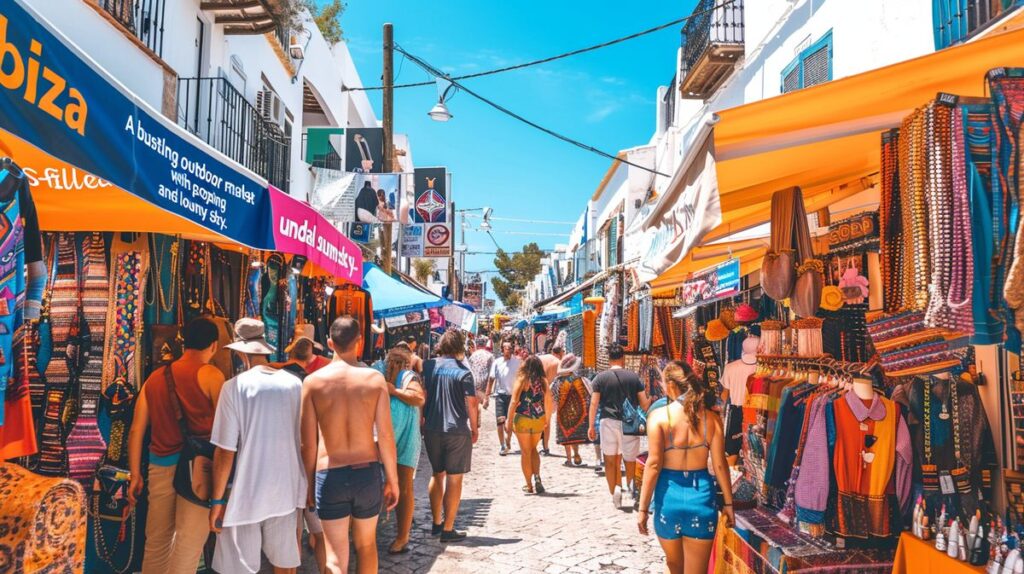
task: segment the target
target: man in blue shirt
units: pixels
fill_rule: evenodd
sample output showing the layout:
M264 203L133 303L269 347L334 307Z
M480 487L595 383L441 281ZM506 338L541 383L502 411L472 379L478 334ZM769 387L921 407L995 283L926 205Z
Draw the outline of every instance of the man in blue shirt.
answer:
M478 402L472 373L463 363L466 345L464 333L452 329L443 335L438 346L439 358L424 362L423 379L427 399L423 409L424 422L423 434L428 457L433 473L429 486L432 515L432 535L440 536L442 543L463 540L467 535L454 529L455 520L461 500L463 475L470 472L472 449L478 438Z

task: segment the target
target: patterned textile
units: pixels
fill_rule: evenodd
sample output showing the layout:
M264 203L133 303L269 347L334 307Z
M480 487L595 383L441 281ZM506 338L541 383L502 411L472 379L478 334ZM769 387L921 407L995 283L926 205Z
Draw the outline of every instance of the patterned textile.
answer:
M277 351L271 355L271 361L281 361L283 356L283 348L287 343L282 340L282 329L286 322L287 300L287 280L284 276L286 269L282 256L275 253L270 256L264 264L265 272L263 279L263 298L261 308L261 316L264 323L267 342Z
M0 425L5 425L5 404L25 396L27 392L27 380L14 375L11 357L15 333L22 324L25 299L25 276L24 229L20 208L19 193L15 192L0 213L0 396L7 390L5 400L0 400Z
M588 435L588 417L591 394L587 380L577 374L570 374L556 378L552 386L553 399L557 409L556 442L563 445L580 444L589 442Z
M83 489L79 484L66 480L40 477L12 464L0 464L0 572L36 573L49 572L74 573L83 571L86 543L86 505Z
M358 352L364 361L371 361L373 352L371 323L373 319L373 311L372 300L369 293L353 285L344 285L335 289L330 310L330 322L341 316L352 316L358 320L362 328L363 335ZM430 339L417 339L422 343ZM429 322L425 326L429 331Z
M141 368L142 364L137 353L137 346L142 334L143 324L141 313L149 264L148 242L141 236L131 244L116 237L110 250L112 276L103 355L103 388L119 380L135 388L140 386L142 377Z
M250 267L248 272L247 283L245 294L243 307L245 311L245 316L251 318L257 318L261 316L260 303L263 300L261 291L262 277L262 267Z
M65 445L67 423L65 415L65 402L72 385L67 352L72 325L77 319L78 312L77 259L74 233L61 233L56 238L57 253L50 297L49 310L52 350L45 372L46 396L40 440L40 456L37 467L32 471L49 476L66 476L68 471L68 460Z
M892 571L895 548L888 546L869 549L835 548L824 539L812 537L795 531L763 509L736 511L736 528L718 527L715 549L715 572L719 574L746 573L802 573L888 574Z
M565 353L572 353L582 357L584 350L584 323L582 314L570 316L568 330L569 335L568 340L568 346Z
M78 387L78 407L76 419L66 442L69 465L69 476L73 479L91 483L96 468L106 449L106 444L99 430L97 419L103 380L103 354L108 305L110 294L110 284L105 261L105 247L102 233L92 233L84 237L82 243L83 260L80 266L79 311L85 323L79 321L79 330L76 342L74 323L66 352L69 364L75 362L81 370L73 369L71 380L72 388Z
M598 367L597 354L597 330L596 326L597 322L596 311L589 309L582 313L583 325L583 337L582 346L583 350L582 359L582 363L584 367L593 368Z

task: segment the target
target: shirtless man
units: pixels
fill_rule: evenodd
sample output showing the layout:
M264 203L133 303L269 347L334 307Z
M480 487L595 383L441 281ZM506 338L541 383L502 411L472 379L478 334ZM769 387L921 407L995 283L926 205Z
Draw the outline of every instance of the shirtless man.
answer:
M559 345L551 346L550 353L546 354L538 355L543 365L545 374L545 378L549 387L555 381L561 360L564 355L564 348ZM550 456L549 444L550 428L546 428L542 434L542 442L541 455Z
M306 378L302 391L301 426L303 463L311 485L308 504L312 505L315 491L315 505L323 526L326 539L328 571L334 574L347 574L349 560L349 528L352 528L359 573L377 573L376 525L382 505L390 512L398 503L397 453L390 413L390 398L384 377L376 370L358 366L357 349L362 332L356 319L347 316L336 319L331 327L328 345L335 354L332 363ZM381 484L382 466L385 483ZM378 438L374 442L374 428Z

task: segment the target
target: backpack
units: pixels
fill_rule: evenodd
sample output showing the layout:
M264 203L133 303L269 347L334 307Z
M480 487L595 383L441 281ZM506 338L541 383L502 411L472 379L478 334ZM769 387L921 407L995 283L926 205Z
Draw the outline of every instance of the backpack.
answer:
M628 436L642 436L646 435L646 413L632 402L628 396L623 400L622 411L622 434ZM617 371L612 371L615 377L621 386L621 380L618 375Z

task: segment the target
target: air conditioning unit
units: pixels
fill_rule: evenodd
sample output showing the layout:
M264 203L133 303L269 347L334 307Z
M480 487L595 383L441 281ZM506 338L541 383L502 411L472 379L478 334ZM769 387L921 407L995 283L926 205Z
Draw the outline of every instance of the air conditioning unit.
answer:
M271 90L265 90L258 91L256 101L256 107L259 114L269 123L276 126L281 126L285 118L285 107L279 96Z

